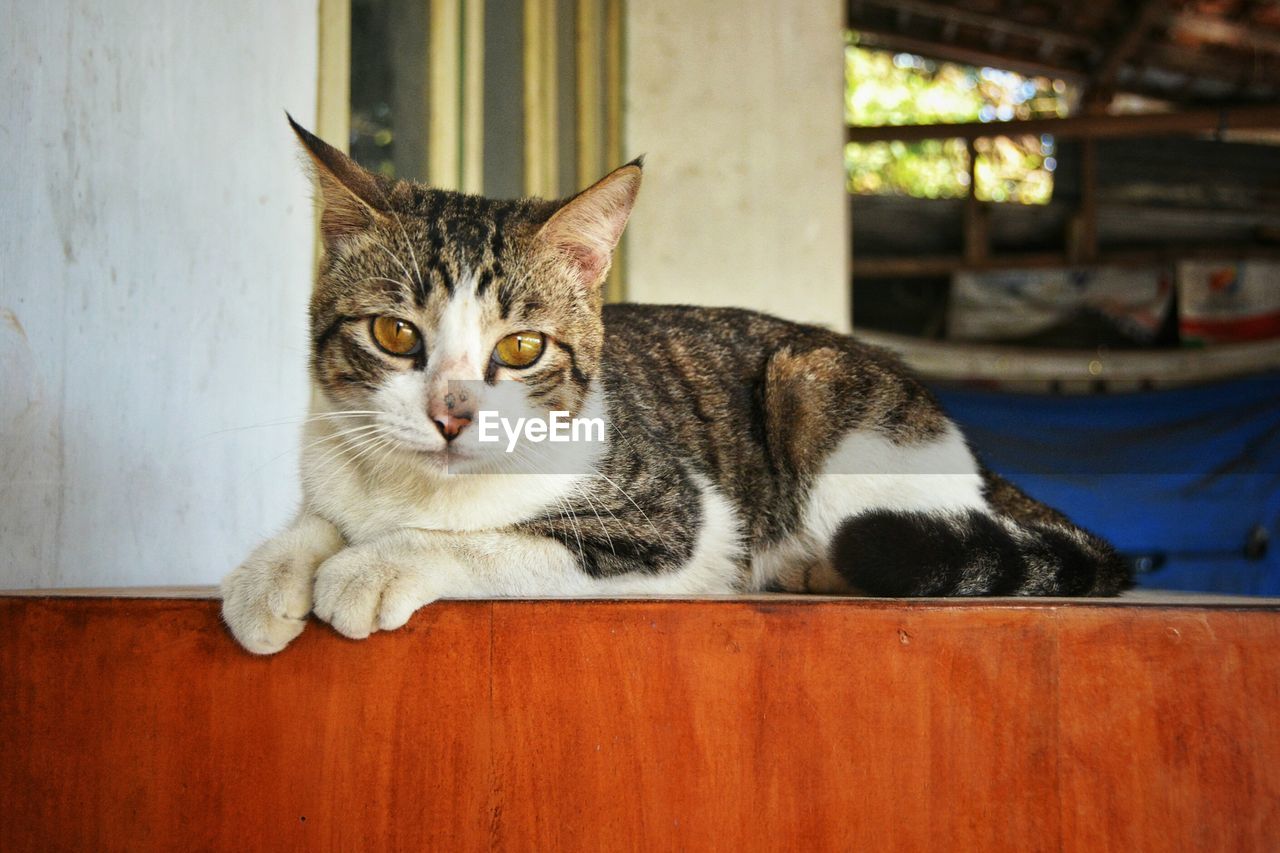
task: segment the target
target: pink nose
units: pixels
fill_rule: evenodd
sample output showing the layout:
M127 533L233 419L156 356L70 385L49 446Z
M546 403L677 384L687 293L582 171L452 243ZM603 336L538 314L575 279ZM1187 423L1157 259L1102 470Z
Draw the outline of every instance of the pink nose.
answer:
M456 416L447 414L441 417L434 417L432 419L437 428L447 441L452 441L471 421L470 416Z
M469 406L469 398L465 393L451 392L440 398L431 399L427 413L443 437L448 441L453 441L471 421L473 416Z

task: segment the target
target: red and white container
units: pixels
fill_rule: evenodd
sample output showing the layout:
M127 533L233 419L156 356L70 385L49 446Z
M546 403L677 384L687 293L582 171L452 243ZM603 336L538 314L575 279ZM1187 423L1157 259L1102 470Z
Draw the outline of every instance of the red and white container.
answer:
M1176 266L1180 312L1180 331L1183 342L1192 344L1237 343L1280 337L1280 261L1183 261Z

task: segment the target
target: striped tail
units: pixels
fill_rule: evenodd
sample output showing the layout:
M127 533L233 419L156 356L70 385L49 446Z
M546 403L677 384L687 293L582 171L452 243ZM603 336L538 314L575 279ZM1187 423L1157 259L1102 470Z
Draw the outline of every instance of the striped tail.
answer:
M897 597L932 596L1112 596L1132 586L1131 574L1127 564L1105 541L1062 520L1025 521L974 511L943 514L878 510L846 519L831 542L831 563L853 586L870 595Z

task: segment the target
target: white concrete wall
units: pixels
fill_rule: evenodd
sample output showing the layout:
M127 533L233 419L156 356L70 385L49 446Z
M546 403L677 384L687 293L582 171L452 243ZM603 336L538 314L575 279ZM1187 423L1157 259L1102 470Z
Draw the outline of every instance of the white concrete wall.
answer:
M306 307L313 255L310 196L282 110L310 123L316 105L316 0L144 2L140 0L3 0L0 4L0 339L0 587L212 583L242 558L253 542L285 521L296 501L295 427L244 428L305 413Z
M627 287L630 301L740 305L842 329L848 329L847 210L843 168L843 5L841 1L745 0L734 4L712 0L638 0L628 3L626 129L629 153L647 153L645 184L628 232Z

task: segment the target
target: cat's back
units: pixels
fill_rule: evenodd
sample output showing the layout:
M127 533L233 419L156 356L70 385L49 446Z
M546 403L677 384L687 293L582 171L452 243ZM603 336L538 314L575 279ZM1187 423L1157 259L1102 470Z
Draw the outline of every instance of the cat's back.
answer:
M739 308L621 303L606 306L602 373L609 398L629 411L660 412L668 418L663 427L691 440L701 440L702 430L711 423L734 423L740 428L756 429L772 416L784 422L795 420L786 410L797 407L822 420L843 424L846 429L862 423L904 439L923 440L946 429L946 420L932 393L891 353L836 331Z
M683 351L705 357L714 355L729 358L738 363L760 354L767 354L790 340L797 343L807 342L816 335L840 337L818 327L808 326L747 309L683 305L660 305L620 303L606 305L603 312L606 357L626 357L646 345L667 349L676 359Z
M941 413L931 394L890 353L857 341L852 336L744 309L671 305L614 304L604 307L605 332L602 370L607 397L625 413L658 413L662 434L682 446L707 443L707 428L758 432L771 417L781 421L794 420L786 411L803 398L811 401L801 407L819 418L849 425L870 420L886 428L905 421L941 428Z
M605 327L604 355L606 372L630 377L675 368L687 377L714 376L718 381L751 379L762 375L771 356L784 349L797 353L823 348L836 349L847 363L873 365L881 372L906 373L894 356L878 348L864 344L851 337L822 327L795 322L748 309L721 307L621 303L605 305L603 316Z

